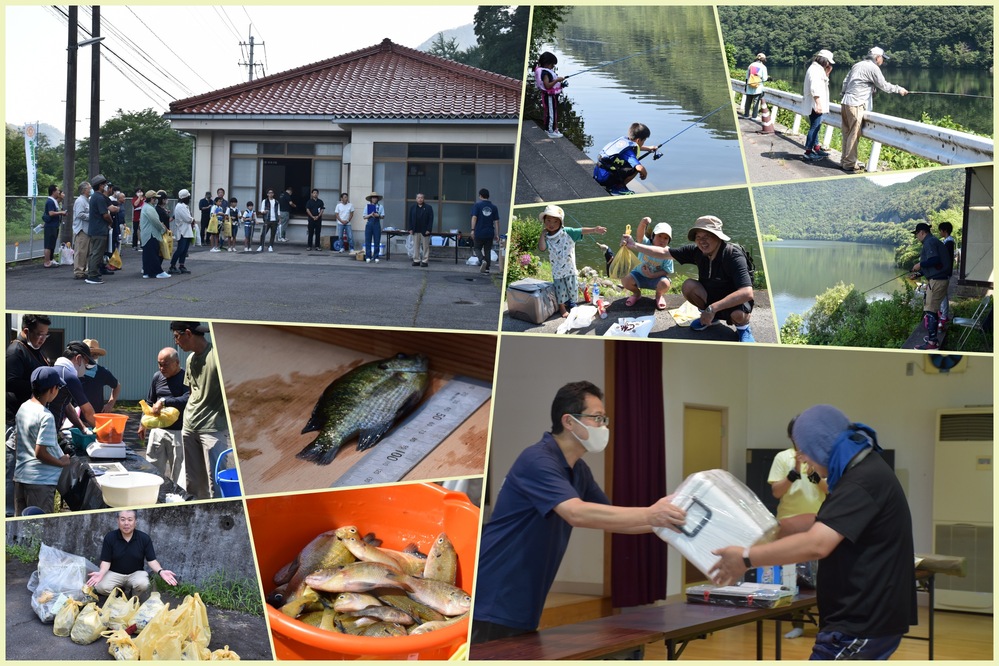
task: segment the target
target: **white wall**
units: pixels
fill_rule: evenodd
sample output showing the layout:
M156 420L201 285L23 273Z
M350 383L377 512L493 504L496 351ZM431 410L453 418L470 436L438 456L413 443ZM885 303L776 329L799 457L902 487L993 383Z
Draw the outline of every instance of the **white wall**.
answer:
M667 489L672 489L682 481L683 406L715 406L728 410L728 466L737 477L745 479L745 449L785 447L788 419L817 403L835 404L853 420L865 423L876 430L882 447L896 450L896 471L907 494L913 519L916 552L931 552L934 426L937 409L993 404L994 362L990 356L965 357L965 372L930 374L923 372L923 356L909 352L769 347L665 342L663 370L667 458ZM566 382L587 379L604 388L604 345L597 340L506 335L501 341L490 457L490 490L493 501L505 472L522 449L536 442L549 426L549 406L556 390ZM556 582L556 589L599 592L603 569L603 535L596 530L575 530ZM672 550L668 558L668 593L679 593L681 558ZM603 485L603 461L587 455L598 482Z

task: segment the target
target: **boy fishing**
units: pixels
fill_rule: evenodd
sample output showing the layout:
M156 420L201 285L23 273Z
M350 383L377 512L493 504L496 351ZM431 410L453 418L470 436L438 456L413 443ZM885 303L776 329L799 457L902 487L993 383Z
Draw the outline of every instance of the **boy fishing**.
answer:
M651 136L651 130L642 123L634 123L630 126L627 134L605 145L600 151L597 164L593 171L593 178L612 195L634 194L627 186L637 175L644 181L649 173L640 162L639 152L656 152L660 146L644 146L645 141Z

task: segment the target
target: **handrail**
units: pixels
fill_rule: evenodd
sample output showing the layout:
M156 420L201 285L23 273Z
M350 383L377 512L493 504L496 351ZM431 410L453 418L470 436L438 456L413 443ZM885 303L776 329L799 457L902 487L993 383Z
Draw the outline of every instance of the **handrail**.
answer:
M947 165L987 162L993 161L994 151L994 141L990 138L869 111L864 116L860 134L876 142L867 171L875 171L881 144L888 145L932 161ZM792 133L797 133L801 116L798 110L803 99L802 95L764 87L764 98L768 104L791 111L796 116ZM841 105L830 103L830 113L824 115L822 122L827 125L842 128ZM732 91L745 94L745 81L730 78Z

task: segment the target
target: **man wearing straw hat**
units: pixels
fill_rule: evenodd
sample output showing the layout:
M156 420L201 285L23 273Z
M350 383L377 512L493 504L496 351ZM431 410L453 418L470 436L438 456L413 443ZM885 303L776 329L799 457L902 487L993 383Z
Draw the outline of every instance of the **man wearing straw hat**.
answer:
M107 352L99 346L99 342L95 339L86 339L82 342L89 347L93 363L88 363L84 374L80 379L87 397L96 412L112 412L122 389L122 385L112 373L97 362L98 358L105 356ZM105 387L111 388L111 395L109 399L105 400Z
M663 259L671 259L681 264L697 264L699 278L685 280L682 286L683 297L701 311L701 316L690 323L691 331L701 331L724 320L735 326L739 342L756 342L749 325L754 304L752 279L745 249L727 242L731 240L722 230L723 222L715 216L701 216L688 231L688 238L692 243L673 248L637 243L628 235L622 236L622 243L651 257Z
M186 478L186 490L198 499L209 499L220 494L211 476L219 457L228 447L228 427L225 416L221 382L212 343L205 337L208 327L192 321L172 321L170 327L176 344L184 351L190 353L183 382L190 388L190 395L184 411L182 437Z
M372 191L365 199L368 203L365 209L365 213L362 217L365 221L365 261L379 263L381 229L381 223L385 215L384 208L381 203L381 197L376 191Z

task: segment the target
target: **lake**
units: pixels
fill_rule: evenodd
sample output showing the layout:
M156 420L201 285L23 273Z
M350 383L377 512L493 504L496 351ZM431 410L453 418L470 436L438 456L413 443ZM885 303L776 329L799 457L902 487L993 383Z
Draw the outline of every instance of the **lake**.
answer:
M839 283L852 284L860 291L871 290L864 296L870 301L888 298L894 290L902 290L903 280L897 277L903 272L894 265L894 248L889 245L855 243L835 241L787 240L764 243L763 248L772 301L778 318L778 326L782 326L789 314L803 314L815 304L816 296Z
M888 82L901 86L912 92L927 93L948 93L947 95L911 94L904 97L879 91L873 97L873 108L875 112L918 121L924 111L934 120L949 115L954 121L975 132L991 135L993 128L993 75L986 70L891 68L887 67L882 70ZM771 79L780 79L792 85L799 94L804 84L805 67L767 66ZM830 76L830 95L834 103L839 102L843 82L853 63L844 58L842 63L838 60ZM989 98L956 96L952 93L983 96Z
M590 141L580 148L595 162L602 146L625 134L631 122L643 122L652 132L648 143L656 145L666 142L661 160L643 159L650 176L644 181L634 180L632 188L637 191L665 191L742 184L746 181L724 60L711 7L631 7L575 7L557 33L556 43L542 46L558 57L557 73L566 76L637 53L642 55L571 77L565 92ZM720 107L724 108L702 122L694 122Z
M603 251L597 243L607 244L616 253L626 225L630 224L634 234L642 217L650 216L654 224L667 221L673 229L673 246L688 243L686 233L698 217L713 214L722 220L725 233L752 252L759 270L763 270L755 224L747 190L740 188L710 192L683 193L651 197L616 197L608 200L564 205L566 226L579 227L605 226L609 229L607 235L586 235L576 246L577 269L586 266L597 268L602 272L605 265ZM517 216L535 219L544 207L518 207L515 212ZM696 277L696 267L691 265L677 266L678 274L690 277ZM547 253L537 253L547 262Z

